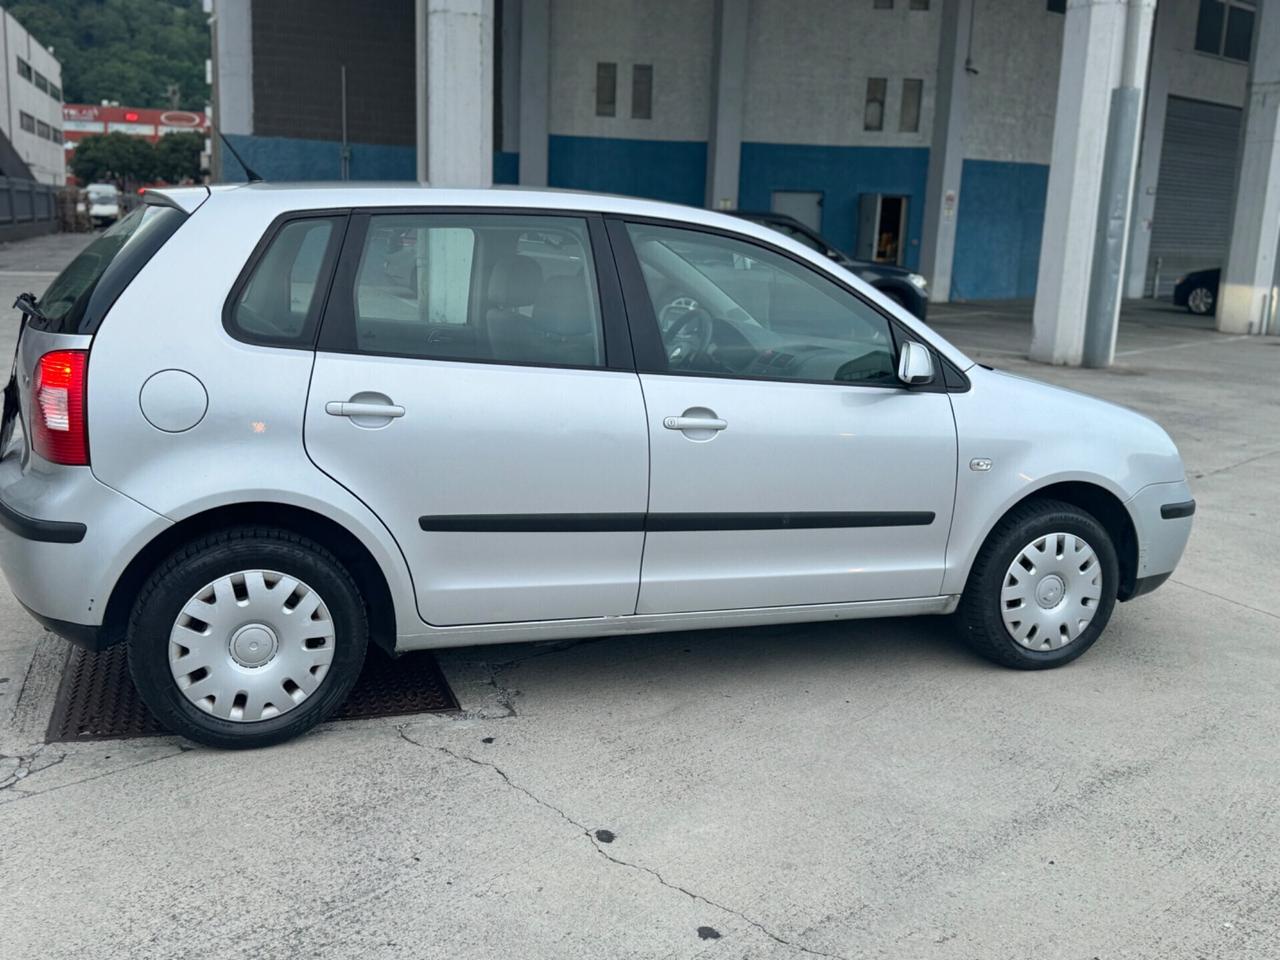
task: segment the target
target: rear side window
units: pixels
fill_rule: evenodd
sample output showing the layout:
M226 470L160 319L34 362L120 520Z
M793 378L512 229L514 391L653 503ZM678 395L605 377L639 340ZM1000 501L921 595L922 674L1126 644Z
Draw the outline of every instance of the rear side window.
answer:
M38 303L47 321L31 320L32 325L53 333L91 334L96 331L106 313L133 279L188 217L184 211L169 206L143 205L122 218L91 243L54 279Z
M586 220L573 216L432 213L372 214L359 227L354 220L344 259L351 281L336 281L321 341L322 349L428 359L553 366L598 367L605 365L602 319Z
M277 229L233 294L226 320L230 333L250 342L286 346L310 346L323 300L345 217L309 217L286 221Z

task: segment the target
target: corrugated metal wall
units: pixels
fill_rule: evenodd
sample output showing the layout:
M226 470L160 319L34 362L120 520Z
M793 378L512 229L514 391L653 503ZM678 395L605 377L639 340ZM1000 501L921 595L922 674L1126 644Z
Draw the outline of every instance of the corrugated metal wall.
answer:
M1155 206L1147 280L1148 289L1153 289L1158 257L1161 262L1158 296L1169 296L1177 277L1189 271L1223 266L1230 235L1235 170L1237 165L1242 114L1241 109L1194 100L1169 97Z

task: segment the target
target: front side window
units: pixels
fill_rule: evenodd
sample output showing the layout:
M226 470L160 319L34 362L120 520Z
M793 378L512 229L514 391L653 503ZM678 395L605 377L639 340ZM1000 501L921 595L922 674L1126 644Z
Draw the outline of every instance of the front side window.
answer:
M874 308L817 271L763 247L730 237L665 226L631 224L627 225L656 321L668 372L786 380L878 384L896 384L893 343L888 320Z
M352 292L354 348L360 352L434 359L559 366L602 367L604 360L602 325L586 221L578 218L533 216L425 214L371 215L355 271Z
M283 345L310 344L323 294L323 279L329 275L328 264L339 222L338 218L316 218L289 221L279 229L258 261L235 302L229 318L233 330L251 340Z

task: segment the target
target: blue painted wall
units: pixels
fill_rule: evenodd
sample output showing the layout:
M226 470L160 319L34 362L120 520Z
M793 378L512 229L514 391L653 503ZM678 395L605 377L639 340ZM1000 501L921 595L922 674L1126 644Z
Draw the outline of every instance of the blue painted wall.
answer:
M705 192L707 145L701 141L663 141L554 135L549 138L548 177L550 186L580 189L642 197L699 206L703 205Z
M340 180L340 143L333 141L229 134L228 138L247 163L267 181L287 181ZM350 176L352 180L377 181L413 181L416 177L416 149L412 147L351 143ZM518 182L518 153L494 152L493 177L495 183L512 184ZM224 181L233 182L245 179L242 167L229 152L223 150Z
M1029 298L1035 295L1049 171L1048 165L974 160L965 160L963 164L952 278L951 297L958 300Z
M908 196L908 222L904 265L914 268L918 265L929 152L926 148L852 147L743 142L741 157L739 203L741 209L767 211L771 206L771 193L776 190L814 191L823 193L821 233L838 248L853 253L856 247L859 197L866 192Z

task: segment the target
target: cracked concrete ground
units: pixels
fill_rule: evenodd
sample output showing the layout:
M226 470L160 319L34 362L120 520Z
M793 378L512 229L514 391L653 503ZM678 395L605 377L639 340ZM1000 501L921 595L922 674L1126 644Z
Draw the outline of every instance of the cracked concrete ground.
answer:
M1151 596L1119 607L1108 633L1087 656L1061 671L1023 675L989 666L952 643L946 621L926 619L763 628L451 651L441 657L463 714L329 724L301 740L262 752L224 754L169 739L44 745L42 737L66 647L41 631L8 595L0 596L0 944L13 957L632 958L1250 958L1280 956L1280 614L1275 497L1280 466L1280 341L1222 338L1159 306L1129 307L1114 370L1078 371L1033 366L1019 357L1028 339L1025 305L967 305L934 310L933 323L980 359L1119 401L1159 417L1182 447L1200 509L1188 554L1173 581ZM0 249L0 297L10 281Z

